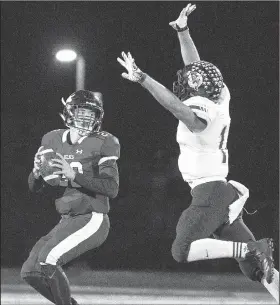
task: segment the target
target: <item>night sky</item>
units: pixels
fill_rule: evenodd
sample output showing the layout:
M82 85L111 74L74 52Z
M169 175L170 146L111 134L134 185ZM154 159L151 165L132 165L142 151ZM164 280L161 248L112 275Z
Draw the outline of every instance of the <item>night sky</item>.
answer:
M67 98L75 89L75 64L63 64L55 60L55 53L61 47L70 47L81 53L86 61L86 89L103 92L105 113L103 128L119 138L121 145L121 158L119 162L121 177L121 196L129 192L124 175L131 167L130 176L137 177L138 172L134 171L133 162L144 168L153 162L156 152L163 149L169 157L177 157L178 146L175 140L177 122L174 117L157 103L140 85L131 83L120 76L124 70L116 60L122 51L130 51L141 69L170 89L175 78L177 70L183 66L176 32L167 24L176 19L186 2L168 1L144 2L130 1L112 2L61 2L57 1L41 2L9 2L1 1L1 71L2 175L2 229L5 233L3 244L13 249L17 240L23 237L21 229L27 234L39 226L42 213L40 206L33 209L32 196L28 193L27 178L33 166L33 158L43 135L50 130L64 128L58 113L62 111L61 97ZM275 1L253 2L210 1L204 2L196 1L197 9L189 18L190 31L202 59L213 63L219 67L231 92L231 104L230 108L232 121L228 144L230 155L230 178L245 184L251 190L251 198L275 204L278 199L279 102L278 53L279 3ZM32 242L45 233L44 229L39 229ZM53 215L45 207L44 215ZM128 213L133 211L133 205L127 207ZM14 252L6 249L5 257ZM271 206L263 208L268 215Z

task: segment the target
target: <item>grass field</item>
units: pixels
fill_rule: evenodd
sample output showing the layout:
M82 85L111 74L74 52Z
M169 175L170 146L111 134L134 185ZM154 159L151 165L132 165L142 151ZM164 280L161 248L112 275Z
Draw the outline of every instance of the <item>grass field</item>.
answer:
M72 293L73 297L82 305L109 304L222 304L277 304L275 301L261 284L252 282L248 280L241 274L226 274L176 273L153 272L149 271L143 272L121 271L83 271L74 269L66 271L70 280ZM15 305L37 305L52 304L26 285L19 277L19 270L13 269L1 269L1 303Z

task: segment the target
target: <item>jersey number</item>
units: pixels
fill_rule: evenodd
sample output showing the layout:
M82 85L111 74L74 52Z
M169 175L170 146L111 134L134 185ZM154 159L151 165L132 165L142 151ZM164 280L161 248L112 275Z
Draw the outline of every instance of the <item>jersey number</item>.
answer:
M83 172L82 164L81 163L77 161L74 161L69 164L73 170L74 169L77 172L82 174ZM69 182L69 180L64 176L66 175L62 175L62 177L60 182L60 186L62 186L67 187ZM71 186L74 187L81 187L81 186L73 181L70 181Z
M219 148L221 151L223 156L222 163L226 163L227 161L227 155L225 151L227 142L228 130L228 125L224 126L224 127L221 132L220 139L221 137Z

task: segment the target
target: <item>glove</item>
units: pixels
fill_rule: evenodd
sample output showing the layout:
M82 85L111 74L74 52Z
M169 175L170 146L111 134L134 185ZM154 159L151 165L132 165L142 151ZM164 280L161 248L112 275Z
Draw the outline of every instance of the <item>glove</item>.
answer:
M121 74L123 78L125 78L133 82L137 82L142 83L144 80L146 76L146 74L141 71L137 66L135 63L135 62L129 51L126 55L125 52L122 52L122 55L123 59L122 59L118 57L117 60L127 71L129 73L123 73Z
M36 154L35 153L34 162L33 173L35 178L38 179L41 174L40 172L41 160L41 151L42 151L44 147L42 145L38 150Z
M184 31L188 29L187 20L188 22L188 16L196 9L196 5L191 5L191 3L189 3L181 12L177 20L170 22L169 25L173 27L175 30L179 32Z

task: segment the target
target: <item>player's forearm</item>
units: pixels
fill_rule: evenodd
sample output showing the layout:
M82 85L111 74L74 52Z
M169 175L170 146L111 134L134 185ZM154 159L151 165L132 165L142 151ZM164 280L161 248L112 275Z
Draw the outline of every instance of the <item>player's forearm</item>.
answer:
M101 194L110 198L114 198L117 196L119 188L118 181L112 177L104 175L100 175L99 177L90 177L86 176L83 174L77 173L75 177L74 182L78 183L81 186L92 192Z
M42 177L40 177L36 179L34 174L33 171L29 174L28 181L28 183L30 191L35 192L40 192L43 188L43 181Z
M182 57L183 59L184 64L187 65L195 61L199 61L200 59L197 49L190 35L189 30L186 30L182 32L178 32L178 36L180 44Z
M182 120L182 116L187 125L193 125L195 117L193 111L179 100L177 96L174 95L171 91L155 80L148 75L147 74L144 80L141 84L144 88L148 90L159 103L174 115L177 119Z

